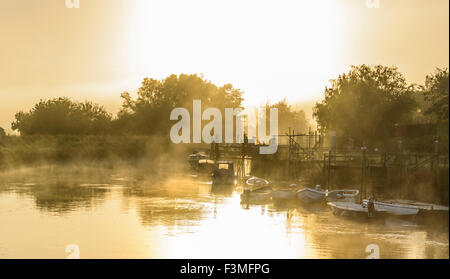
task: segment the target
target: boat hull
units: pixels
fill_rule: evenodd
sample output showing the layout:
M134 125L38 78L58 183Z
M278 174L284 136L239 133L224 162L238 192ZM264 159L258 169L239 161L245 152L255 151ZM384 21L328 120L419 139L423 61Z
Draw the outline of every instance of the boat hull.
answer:
M264 187L270 184L270 182L262 178L254 177L254 176L250 178L246 181L246 183L247 187L251 188L258 187Z
M334 201L341 201L352 202L356 202L359 192L358 190L349 190L343 189L345 190L335 190L328 192L326 196L326 200L329 202Z
M377 211L385 211L389 213L390 214L398 216L413 216L418 214L419 212L419 207L411 205L400 204L375 201L374 204L376 212ZM367 204L367 200L362 201L366 204Z
M324 191L320 191L308 188L304 188L306 189L302 189L297 192L297 197L300 202L309 203L315 203L324 201L326 196L326 192Z
M355 219L364 220L380 220L384 219L389 215L384 211L380 211L376 212L372 215L369 215L368 208L356 203L352 202L327 202L328 205L331 209L334 215L344 217Z
M295 191L285 190L277 190L272 192L272 199L277 200L291 200L296 198L296 193Z

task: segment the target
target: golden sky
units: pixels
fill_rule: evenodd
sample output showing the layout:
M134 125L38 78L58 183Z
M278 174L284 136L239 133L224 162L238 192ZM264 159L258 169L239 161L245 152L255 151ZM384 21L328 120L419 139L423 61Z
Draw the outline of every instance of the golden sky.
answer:
M144 77L163 78L172 73L203 73L206 78L219 85L230 82L245 92L245 105L257 105L270 101L275 102L285 97L292 102L310 101L320 98L328 81L349 69L352 64L381 64L398 67L410 82L423 83L425 75L433 71L435 67L449 67L449 0L379 0L380 8L368 8L365 0L256 0L159 0L80 0L80 9L67 9L64 0L0 0L0 126L8 129L16 111L29 109L40 99L63 96L79 100L89 99L103 104L113 113L120 108L120 93L125 90L135 91Z

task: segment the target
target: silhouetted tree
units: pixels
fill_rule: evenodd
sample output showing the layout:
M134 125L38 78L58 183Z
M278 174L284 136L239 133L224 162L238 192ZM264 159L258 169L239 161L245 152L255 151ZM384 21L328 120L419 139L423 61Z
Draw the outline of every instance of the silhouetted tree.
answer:
M235 88L230 84L219 87L206 80L202 77L197 75L192 75L180 74L179 76L172 75L162 80L158 80L149 78L145 78L137 92L137 98L134 100L128 92L124 92L121 96L123 100L122 109L118 115L118 119L114 121L113 126L125 132L144 134L167 134L170 128L173 123L169 120L170 112L177 107L183 107L191 111L193 99L198 99L202 101L202 108L210 107L214 107L219 109L240 107L243 99L241 90Z
M426 76L425 84L422 88L426 99L430 104L428 108L425 112L426 115L431 115L435 117L440 121L444 121L449 119L449 70L436 68L435 72L431 74Z
M408 86L402 74L394 67L360 65L353 66L349 72L341 75L336 79L331 81L331 86L325 89L325 97L323 101L315 105L313 115L322 131L336 131L339 137L351 138L357 143L378 143L389 137L391 126L407 121L412 111L416 109L416 104L411 95L414 90L413 86Z
M295 110L289 105L285 99L279 102L272 105L267 105L268 108L278 108L278 130L279 134L284 134L288 133L290 127L292 129L297 133L304 133L308 131L308 122L305 114L303 110Z
M61 134L70 135L92 135L105 134L110 131L111 115L105 111L103 107L89 102L74 102L67 98L57 98L45 101L41 100L35 107L28 112L18 112L15 116L15 120L11 126L13 130L17 130L23 135L41 134L50 135L57 135Z

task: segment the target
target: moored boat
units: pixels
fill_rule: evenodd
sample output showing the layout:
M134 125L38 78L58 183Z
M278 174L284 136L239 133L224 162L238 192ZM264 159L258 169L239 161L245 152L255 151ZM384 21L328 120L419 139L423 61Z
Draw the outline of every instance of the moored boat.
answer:
M342 201L334 201L332 202L327 202L328 206L332 209L333 214L337 216L349 217L361 219L377 219L382 218L387 216L387 212L385 210L381 210L369 213L369 207L354 202Z
M441 205L422 202L409 200L387 200L386 202L398 204L401 204L415 206L419 208L419 211L425 211L448 214L449 210L448 206Z
M416 219L419 224L445 228L448 228L449 218L449 207L447 206L435 204L421 202L417 201L405 200L389 200L388 202L397 204L401 204L406 205L415 206L419 208Z
M262 187L266 186L270 184L270 182L262 178L257 177L253 176L246 180L246 184L247 186L252 188L257 187Z
M295 199L297 194L296 191L294 191L287 189L280 189L272 192L272 198L275 200L286 200Z
M203 152L195 152L189 155L188 154L187 160L192 170L198 170L200 160L207 160L208 158L208 156Z
M217 161L215 164L214 170L212 176L212 182L214 186L221 185L226 185L231 186L235 185L235 179L234 166L233 162L229 161Z
M316 189L309 188L305 188L297 191L297 197L301 202L310 203L319 202L324 201L327 193L327 191L321 189L320 185L316 185Z
M272 191L270 186L266 186L253 190L245 189L243 193L240 196L242 204L243 203L252 203L269 202L271 199L272 195Z
M205 159L201 159L199 160L198 161L197 170L198 176L211 176L211 175L213 172L215 167L215 163L213 160Z
M296 198L297 194L297 185L295 184L290 184L289 187L277 189L272 191L272 199L276 201L281 201L292 200Z
M327 192L326 196L326 200L329 201L343 201L356 202L356 199L359 193L359 190L349 189L344 189L340 190L334 190Z
M417 215L419 211L419 207L412 205L395 203L387 202L374 201L375 210L378 211L385 211L393 215L402 216L404 216ZM363 206L367 206L368 202L368 200L363 200Z

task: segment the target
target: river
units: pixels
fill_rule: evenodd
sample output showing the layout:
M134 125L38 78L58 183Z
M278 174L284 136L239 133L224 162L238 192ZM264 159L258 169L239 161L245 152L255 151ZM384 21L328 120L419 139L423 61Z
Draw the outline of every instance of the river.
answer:
M448 227L444 230L420 226L412 222L395 220L382 224L359 222L334 216L327 208L313 210L300 207L281 207L274 204L241 206L239 193L243 190L238 186L226 192L213 193L209 182L187 176L167 175L163 177L148 175L143 170L84 166L71 167L48 166L7 171L0 173L0 258L65 258L73 256L84 258L365 258L376 253L382 258L449 258Z

